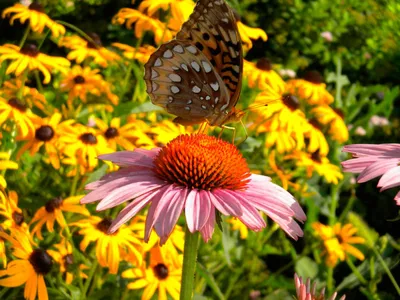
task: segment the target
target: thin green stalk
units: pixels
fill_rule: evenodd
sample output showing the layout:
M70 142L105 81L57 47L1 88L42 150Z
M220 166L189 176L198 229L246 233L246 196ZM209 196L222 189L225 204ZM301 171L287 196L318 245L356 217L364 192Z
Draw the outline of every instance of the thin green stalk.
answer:
M16 95L19 100L24 102L25 104L23 95L24 93L25 84L28 74L28 70L26 69L23 73L21 80L21 88L18 90L17 95Z
M76 189L77 185L80 175L79 170L79 166L77 166L76 173L73 179L73 181L71 187L70 196L74 196L76 193Z
M191 233L186 225L185 236L184 253L182 275L182 279L180 295L180 300L191 300L193 295L194 287L195 269L196 271L197 253L199 236L199 232Z
M346 262L352 271L358 279L363 285L367 285L367 281L362 275L356 267L351 260L352 259L347 258L346 261Z
M19 48L22 48L25 43L26 40L30 32L30 27L29 24L25 30L24 34L19 44Z
M327 281L326 281L327 283L326 287L328 291L328 293L330 296L333 292L333 272L334 268L332 267L328 267L327 272Z
M352 208L354 204L356 199L355 195L352 195L347 202L347 203L343 211L340 216L339 215L338 221L342 223L346 217L349 212Z
M96 48L100 48L98 46L92 38L83 31L77 27L69 23L59 20L57 20L57 24L58 23L65 26L70 28L71 29L75 31L83 37L88 41L92 43Z
M3 297L9 290L10 289L6 287L2 287L2 290L0 292L0 299L3 299Z
M336 88L335 103L337 108L342 108L343 106L343 102L341 98L342 82L341 84L342 65L341 57L337 56L336 63Z
M48 36L51 31L52 30L48 29L47 30L44 37L43 38L40 42L37 47L38 48L38 52L39 51L44 43Z
M399 296L400 294L400 288L397 282L387 265L383 258L382 258L380 254L376 249L375 247L372 247L372 249L377 257L381 265L385 271L392 283L396 290L398 294Z
M34 70L34 74L37 86L38 86L38 89L40 93L43 93L43 87L42 83L40 79L38 70Z
M82 298L85 299L86 297L87 292L92 281L93 277L96 272L98 265L97 259L96 261L95 259L87 279L86 280L82 293Z
M331 188L331 203L329 217L329 225L332 226L335 224L336 220L336 210L339 198L339 190L338 185L332 185Z

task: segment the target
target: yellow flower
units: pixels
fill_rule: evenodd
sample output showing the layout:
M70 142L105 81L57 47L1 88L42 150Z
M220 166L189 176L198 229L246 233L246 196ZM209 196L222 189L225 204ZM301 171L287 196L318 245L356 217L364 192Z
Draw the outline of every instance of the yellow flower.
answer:
M4 152L0 152L0 171L4 172L5 170L10 169L18 169L18 165L16 162L12 161L9 160L10 156L10 153ZM7 183L3 175L1 173L0 175L0 187L1 189L5 189L7 185Z
M43 119L39 117L32 118L33 123L35 128L34 134L20 139L18 140L28 140L23 147L21 147L17 154L17 159L19 159L22 154L29 149L30 151L30 155L32 156L39 151L42 146L44 145L45 150L48 155L50 162L55 169L60 169L60 150L61 150L58 146L58 139L59 135L57 127L61 119L61 113L54 113L51 117Z
M296 79L288 81L288 89L290 93L297 94L302 98L306 100L310 105L327 105L331 104L334 100L333 96L326 90L326 84L323 83L323 78L317 71L311 71L305 74L304 79Z
M97 156L99 155L114 152L111 148L108 147L107 142L100 132L90 127L85 126L81 124L75 124L63 127L60 136L60 142L63 146L64 152L69 158L64 159L63 162L67 164L78 165L80 170L80 173L83 174L87 171L92 171L97 166L98 162Z
M333 139L341 143L346 142L349 138L349 133L346 125L344 121L344 116L342 111L338 109L333 109L328 106L318 106L311 111L315 116L320 123L325 125L329 124L329 133Z
M149 130L147 133L153 140L157 146L161 146L165 145L170 141L180 135L193 132L193 128L189 126L185 127L179 124L177 124L169 120L163 120Z
M239 231L240 233L240 238L242 239L246 239L248 236L248 230L247 226L242 223L239 219L235 218L229 218L227 222L231 224L231 229L235 231Z
M286 190L288 190L289 185L294 186L296 185L290 182L290 180L293 176L291 173L285 172L285 170L276 163L275 155L275 151L273 150L269 153L268 159L269 167L272 169L266 172L267 175L277 175L281 181L281 186Z
M64 228L68 225L64 217L63 212L67 212L78 213L86 216L90 215L89 211L83 206L79 202L83 195L78 196L73 196L63 199L61 197L55 198L47 202L44 207L42 207L36 212L31 221L31 224L36 223L36 224L32 230L32 236L36 235L40 240L43 239L41 232L43 225L46 224L46 227L49 232L54 232L54 224L56 220L61 228Z
M109 269L110 274L117 274L120 260L126 257L135 258L137 265L141 265L142 261L141 246L140 240L135 236L130 228L126 226L122 226L115 232L109 235L108 230L113 220L106 218L102 219L96 216L91 216L91 217L71 224L71 226L76 226L81 229L77 232L84 236L80 246L81 251L85 252L88 245L92 242L96 242L96 256L101 266L110 268Z
M127 285L128 289L133 289L135 290L144 288L141 300L151 300L157 290L157 299L167 299L168 295L173 299L179 299L179 295L181 283L182 269L182 255L173 254L169 255L159 247L155 247L150 252L150 261L148 266L143 265L142 267L125 270L122 274L122 277L135 280Z
M114 151L117 150L117 144L121 147L126 150L133 150L138 145L142 145L148 143L149 137L142 131L138 128L135 122L131 122L121 127L120 121L121 122L120 118L113 118L111 121L109 127L103 120L96 118L95 121L97 126L102 132L108 143L109 147L113 149Z
M13 98L17 98L22 89L22 94L21 96L28 107L32 108L33 105L44 111L47 103L44 95L40 94L37 89L24 86L22 80L17 78L14 80L5 81L2 88L0 92L4 98L9 99Z
M62 57L57 57L49 56L40 52L34 44L26 44L21 48L11 44L5 44L0 47L0 63L7 60L12 60L6 71L6 75L13 73L18 77L26 70L32 71L33 70L39 70L44 76L43 83L48 84L51 79L50 71L57 70L62 73L66 73L70 63L68 60Z
M17 259L8 263L6 270L0 270L0 277L8 277L0 279L0 286L9 287L16 287L25 284L24 294L24 298L30 300L36 299L36 294L39 300L48 300L48 295L45 283L44 276L50 272L53 264L51 257L45 250L38 248L33 249L29 236L25 232L19 231L12 231L10 236L0 231L0 237L12 243L13 254Z
M311 119L306 126L309 129L306 129L305 136L308 140L308 144L307 151L311 153L317 152L318 150L320 155L325 156L328 154L329 150L329 146L324 134L321 130L321 126L319 124L316 119Z
M135 23L135 34L136 38L142 38L144 31L152 31L154 34L156 43L166 42L172 39L173 36L171 32L167 27L167 25L156 19L149 17L137 10L128 8L122 8L113 18L113 23L123 25L126 21L126 26L128 29L132 28L132 24Z
M56 38L60 35L64 35L66 30L64 26L54 21L49 17L45 13L43 8L37 1L33 1L28 7L21 4L17 3L13 6L6 9L2 12L2 19L14 13L16 14L10 19L10 23L12 26L15 20L19 20L23 25L29 18L29 24L32 31L42 33L45 27L47 27L52 31L52 36Z
M307 153L298 151L286 156L285 158L290 159L295 159L297 167L305 167L307 171L307 176L310 178L315 170L320 176L323 176L328 183L338 184L339 180L343 179L343 175L339 167L330 163L328 158L324 156L320 155L318 151L313 153Z
M18 206L18 194L14 191L9 191L7 196L6 192L0 191L0 214L5 220L2 221L1 226L5 229L11 229L28 232L28 225L24 221L24 216L21 209Z
M59 42L59 46L63 46L72 50L72 51L68 53L67 57L70 61L75 60L78 64L82 63L86 59L93 58L94 63L99 65L103 67L107 67L111 63L120 60L120 56L112 51L108 50L107 48L103 47L100 37L95 33L88 33L87 35L92 39L89 41L84 39L76 35L61 38Z
M152 53L157 49L150 45L146 45L136 48L125 44L119 43L113 43L112 46L119 48L123 53L124 57L125 57L131 60L132 59L136 59L140 62L144 64L148 61Z
M67 284L71 284L75 275L69 271L70 267L74 264L73 250L71 245L66 239L62 238L59 244L52 246L57 250L47 250L48 254L60 265L60 272L65 274L66 278L65 280ZM79 277L83 278L87 278L87 275L81 271ZM80 264L80 270L88 268L85 266Z
M256 40L260 38L265 42L266 40L267 42L268 37L264 30L263 30L259 28L253 28L248 26L244 24L239 20L237 22L238 29L241 37L244 50L246 51L250 50L253 46L253 44L252 40Z
M243 72L244 76L248 81L249 87L253 88L258 87L261 91L269 87L278 93L282 94L285 89L285 83L278 73L273 70L271 62L265 58L261 58L257 63L253 63L246 60L244 60L244 67Z
M15 123L20 132L22 138L27 136L32 135L35 130L32 121L33 115L29 109L25 105L22 101L17 98L11 98L7 101L0 97L0 125L3 125L6 121L11 120Z
M342 227L343 224L337 223L332 227L317 222L312 224L313 229L323 242L325 247L325 251L327 255L326 260L327 265L333 267L338 263L338 260L343 261L345 260L348 254L352 255L360 260L364 260L365 258L362 252L353 246L352 244L365 244L365 239L361 237L355 236L357 229L351 224L347 224Z
M87 96L89 94L99 97L102 95L104 95L109 99L112 104L117 105L119 101L119 97L111 92L111 85L103 79L102 75L99 74L100 70L87 67L82 68L81 66L75 65L69 72L61 82L60 87L62 91L68 91L68 103L69 107L72 107L74 99L78 99L85 103L89 102L88 101Z

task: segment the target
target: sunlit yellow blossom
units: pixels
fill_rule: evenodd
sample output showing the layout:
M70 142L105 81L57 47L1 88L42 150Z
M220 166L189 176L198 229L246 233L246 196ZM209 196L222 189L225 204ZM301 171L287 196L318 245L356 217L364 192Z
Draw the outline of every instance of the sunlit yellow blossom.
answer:
M81 251L85 252L90 243L95 242L96 244L96 256L101 266L108 267L111 274L116 274L118 271L119 264L122 258L127 256L131 257L135 257L138 267L142 262L142 258L140 240L135 236L130 228L124 225L115 232L111 234L107 232L113 220L106 218L102 219L96 216L91 216L90 218L81 220L70 225L80 227L79 234L84 236L80 246Z
M31 108L35 106L42 110L45 110L46 102L45 96L39 93L37 89L28 87L29 86L23 86L22 80L18 79L13 80L5 81L0 91L0 95L2 95L5 99L18 98L18 95L21 95L26 105ZM22 94L21 92L22 89Z
M319 73L314 71L309 71L304 77L304 79L297 79L291 80L287 82L289 92L294 94L298 94L302 98L306 100L310 105L327 105L331 104L334 100L333 96L326 90L326 85L323 81L323 77Z
M71 266L75 263L74 261L73 250L71 244L67 240L63 238L59 243L53 246L57 250L47 250L48 254L60 265L60 272L65 274L66 277L65 280L67 284L71 284L75 275L69 271ZM79 277L83 278L87 278L87 275L81 271ZM80 269L88 268L81 264Z
M6 9L2 12L2 18L8 17L12 14L16 14L10 18L10 24L13 25L14 21L18 19L21 23L25 23L29 19L29 25L32 31L42 33L45 27L49 28L52 32L52 36L56 38L60 35L64 35L66 30L64 26L54 21L49 17L45 13L43 8L37 1L33 1L29 6L25 6L19 3L13 4L15 5Z
M54 224L56 220L61 228L64 228L68 225L64 217L63 212L67 212L78 213L86 216L90 215L89 211L83 206L79 202L83 195L78 196L72 196L64 199L60 197L51 200L47 202L44 206L37 210L31 221L31 224L36 223L32 231L32 235L37 235L38 239L43 239L41 232L43 225L46 224L46 227L49 232L54 232Z
M20 132L20 137L25 137L32 134L35 131L34 126L32 121L33 115L29 109L25 105L22 101L17 98L11 98L7 101L0 97L0 125L6 124L6 121L11 120L15 123Z
M113 18L113 23L121 25L125 23L127 28L132 28L132 24L135 23L135 34L136 38L141 38L145 31L150 31L154 33L156 43L166 42L172 39L173 36L171 32L167 27L167 25L156 19L149 17L137 10L128 8L122 8Z
M346 142L349 138L349 133L346 125L343 118L344 118L343 112L337 109L333 109L328 106L318 106L311 111L315 116L320 123L325 125L329 124L329 133L332 137L335 140L342 143Z
M246 51L250 50L253 46L253 44L252 40L256 40L261 38L264 42L267 41L268 37L264 30L260 28L253 28L248 26L244 24L239 20L238 20L237 24L244 50Z
M228 219L228 223L232 224L231 225L231 229L234 231L239 231L240 233L240 238L242 239L246 239L248 236L248 229L246 225L242 223L239 219L233 217Z
M92 39L90 40L86 40L76 35L71 36L67 37L63 37L59 42L59 46L63 46L72 50L68 53L67 57L70 61L75 60L78 64L82 63L85 59L93 59L93 62L103 67L107 67L111 63L120 60L120 56L114 52L109 50L103 46L100 37L95 33L90 33L86 34Z
M129 59L136 59L140 62L144 64L148 61L152 53L157 49L150 45L146 45L136 48L125 44L119 43L113 43L112 45L115 47L119 48L123 53L124 57L128 58Z
M330 163L328 158L319 154L318 151L313 153L297 152L286 156L286 158L294 159L298 167L305 167L307 171L307 176L310 178L315 170L320 176L323 176L328 183L338 184L339 180L343 179L343 175L339 167Z
M326 255L326 262L328 266L334 267L338 262L338 260L343 261L346 259L349 254L355 257L360 260L364 260L364 254L359 250L351 244L365 244L365 239L361 237L355 236L357 229L351 224L347 224L342 227L343 224L337 223L332 227L317 222L312 224L312 226L316 233L324 243Z
M6 70L6 75L13 73L17 76L20 76L26 70L32 71L33 70L39 70L44 76L43 83L48 84L51 79L50 71L58 70L62 73L66 73L71 63L66 59L62 57L55 57L40 53L37 47L33 44L25 44L20 50L20 47L10 44L5 44L0 47L0 63L7 60L13 61L9 65Z
M35 129L34 133L18 140L26 141L25 145L21 147L17 154L17 159L19 159L22 154L29 149L29 152L31 156L38 152L43 145L48 156L50 162L54 168L59 169L60 167L60 147L58 147L58 139L59 135L58 126L61 119L61 113L54 113L51 117L47 118L34 117L32 119Z
M285 87L285 83L278 73L273 70L271 62L268 59L264 58L255 63L244 60L244 67L243 72L244 76L248 81L249 87L253 88L257 87L261 90L271 87L275 91L280 94L283 94Z
M153 127L147 132L156 144L158 146L166 145L169 142L173 139L182 134L190 133L193 132L193 128L189 126L185 127L179 124L177 124L169 120L163 120Z
M129 269L122 273L123 278L131 279L135 280L127 285L128 289L144 289L142 296L142 300L150 300L157 291L157 299L167 299L168 295L173 299L179 299L179 295L181 283L182 269L182 255L175 255L175 257L168 256L164 251L160 250L160 247L154 247L150 253L150 262L148 266L143 265L142 267Z
M8 263L6 270L0 270L0 277L6 277L1 279L0 280L0 286L9 287L16 287L25 284L24 294L24 298L30 300L36 299L36 294L39 300L48 300L47 289L45 283L44 276L50 272L53 264L52 260L48 253L45 250L38 248L33 249L30 238L27 233L20 231L11 231L11 236L3 232L0 232L0 237L8 241L12 244L13 254L16 258L16 259Z
M1 226L5 229L13 229L23 231L28 231L28 225L24 221L24 216L21 209L18 206L18 194L14 191L9 191L7 195L4 191L0 191L0 214L5 220L2 221Z
M88 102L87 95L93 95L99 97L104 94L112 104L117 105L119 100L118 96L111 92L111 85L103 79L102 75L99 74L100 70L87 67L82 68L81 66L75 65L69 72L61 82L60 87L62 91L68 91L68 103L69 107L72 107L74 99L78 99L86 104Z
M305 134L305 135L308 140L308 144L307 151L311 153L313 153L317 151L319 151L320 155L325 156L328 154L329 150L329 146L321 127L317 121L316 119L312 119L308 121L307 128Z
M18 169L18 165L16 162L8 160L10 159L10 153L4 152L0 152L0 171L4 171L3 172L8 169ZM4 189L7 185L7 183L3 175L0 172L0 188Z
M97 166L98 162L97 158L99 155L113 152L113 150L107 146L107 142L98 130L81 124L74 124L72 125L63 127L62 132L60 135L60 143L63 144L64 153L71 158L62 160L64 163L78 165L81 174L83 174L87 171L92 171Z

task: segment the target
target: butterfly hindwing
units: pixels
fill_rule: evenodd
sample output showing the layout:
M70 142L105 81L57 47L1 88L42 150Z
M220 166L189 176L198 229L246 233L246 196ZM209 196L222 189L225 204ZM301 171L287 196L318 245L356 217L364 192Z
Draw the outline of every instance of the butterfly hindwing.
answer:
M230 106L230 98L229 93L221 78L217 73L208 59L199 49L187 41L174 40L162 45L150 58L145 67L145 78L147 87L147 91L151 98L153 103L164 108L169 112L177 116L181 122L178 122L186 125L199 123L207 121L211 124Z

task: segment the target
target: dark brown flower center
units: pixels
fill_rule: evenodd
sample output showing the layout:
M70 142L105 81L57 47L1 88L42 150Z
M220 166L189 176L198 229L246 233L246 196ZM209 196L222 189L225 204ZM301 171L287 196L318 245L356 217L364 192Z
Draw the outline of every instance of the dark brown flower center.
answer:
M72 254L68 254L64 256L63 259L64 265L67 267L71 265L73 265L74 261L74 258Z
M52 267L53 263L51 256L44 250L40 249L36 249L30 254L29 259L29 261L33 267L36 273L39 274L44 275L50 272Z
M28 10L33 10L41 13L45 13L43 6L41 5L36 1L35 1L31 3L28 8L30 9Z
M344 113L341 109L335 108L333 109L337 115L343 119L344 119Z
M299 108L300 104L300 103L297 97L293 95L289 94L285 95L284 95L282 99L283 103L291 110L294 111Z
M33 57L34 57L38 56L39 52L38 48L33 44L26 44L20 49L20 53Z
M91 32L86 34L92 39L87 39L87 46L88 48L92 48L96 49L97 48L102 47L102 42L98 34Z
M50 213L54 212L55 209L59 209L62 204L63 200L61 197L58 197L51 200L46 203L45 208L48 213Z
M10 99L9 98L8 103L9 105L18 110L21 112L25 112L27 109L27 108L23 102L17 98L14 97Z
M309 123L310 124L315 128L319 130L322 130L322 126L321 125L317 120L318 119L313 118L308 121Z
M17 212L13 212L12 217L15 223L19 226L21 226L24 221L24 217L22 213Z
M113 127L109 127L106 131L105 133L105 137L108 139L111 139L119 135L118 129Z
M97 224L96 228L104 233L108 234L108 231L112 223L112 219L108 217L105 218Z
M272 70L272 64L270 60L266 58L263 58L259 59L256 65L257 68L264 71L268 71Z
M97 140L96 136L95 136L91 133L85 133L80 136L80 139L83 143L93 145L97 144Z
M83 76L79 75L78 75L76 76L75 76L73 80L75 84L81 84L85 83L85 78Z
M168 276L168 268L164 264L160 263L153 267L153 269L154 273L157 278L161 280L166 279Z
M308 71L304 76L303 78L307 81L308 81L315 84L319 84L323 83L323 78L319 72L317 71Z
M318 149L317 151L316 151L311 154L311 158L314 162L321 163L322 160Z
M54 136L54 131L52 127L48 125L44 125L42 126L36 130L35 134L35 138L41 141L46 142L51 140Z

